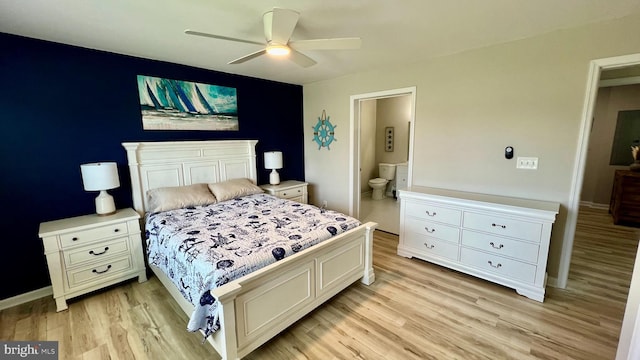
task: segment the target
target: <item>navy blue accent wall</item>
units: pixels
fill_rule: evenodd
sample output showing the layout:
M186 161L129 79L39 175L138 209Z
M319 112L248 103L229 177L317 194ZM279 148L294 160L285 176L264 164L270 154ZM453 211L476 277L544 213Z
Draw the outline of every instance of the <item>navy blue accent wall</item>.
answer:
M0 133L1 202L3 207L0 260L0 272L3 276L0 300L50 285L42 243L38 236L39 222L95 213L94 199L97 192L84 192L80 172L80 164L101 161L114 161L118 163L121 187L110 191L118 208L132 207L131 189L125 151L120 143L135 141L257 139L258 183L268 183L268 170L263 169L263 151L283 150L285 168L280 171L282 179L304 179L302 86L294 85L218 72L169 63L109 53L0 33L0 116L2 127ZM136 80L138 74L227 86L237 88L239 131L144 131L142 127Z

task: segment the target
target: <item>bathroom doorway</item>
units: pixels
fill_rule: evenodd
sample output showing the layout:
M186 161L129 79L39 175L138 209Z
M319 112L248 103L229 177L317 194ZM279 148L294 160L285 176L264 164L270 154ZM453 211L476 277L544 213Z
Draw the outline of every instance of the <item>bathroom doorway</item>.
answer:
M411 186L411 164L413 144L413 125L415 121L415 87L351 96L351 122L352 136L351 168L350 213L362 221L373 221L378 223L378 229L395 234L399 234L399 203L395 197L398 186ZM393 179L388 179L383 191L385 195L382 199L377 196L372 197L373 188L369 180L377 178L388 178L388 175L380 176L379 163L390 164L382 166L393 169ZM399 179L396 175L397 169L401 175Z

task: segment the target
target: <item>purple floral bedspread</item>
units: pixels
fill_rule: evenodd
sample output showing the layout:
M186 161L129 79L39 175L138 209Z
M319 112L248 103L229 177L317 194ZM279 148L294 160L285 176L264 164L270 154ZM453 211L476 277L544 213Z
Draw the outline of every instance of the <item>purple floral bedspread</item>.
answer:
M149 214L146 218L146 232L147 252L149 263L159 267L173 282L183 295L195 308L187 327L189 331L204 330L205 337L220 329L216 302L209 290L220 286L343 232L359 226L360 222L356 219L337 212L278 198L267 194L256 194L205 206L198 206Z

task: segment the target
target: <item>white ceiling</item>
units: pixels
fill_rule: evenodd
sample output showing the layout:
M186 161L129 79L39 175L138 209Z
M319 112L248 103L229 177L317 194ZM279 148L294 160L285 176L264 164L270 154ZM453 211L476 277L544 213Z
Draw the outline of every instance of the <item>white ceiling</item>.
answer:
M202 68L296 84L304 84L381 67L400 66L430 58L529 37L548 32L621 17L640 11L640 0L484 0L480 1L422 0L202 0L0 0L0 32L20 35L117 53L183 64ZM189 29L263 42L262 14L274 7L290 8L301 12L300 19L291 40L339 37L361 37L363 45L359 50L321 50L303 52L319 63L309 68L300 68L289 61L262 56L242 64L228 65L229 61L258 50L260 46L185 35L183 30Z

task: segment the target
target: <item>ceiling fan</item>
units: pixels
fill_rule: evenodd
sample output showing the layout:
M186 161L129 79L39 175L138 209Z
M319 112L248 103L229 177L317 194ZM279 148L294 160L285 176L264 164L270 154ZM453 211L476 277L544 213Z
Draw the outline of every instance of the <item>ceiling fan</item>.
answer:
M274 9L263 14L264 32L266 43L201 32L189 29L185 30L186 34L225 40L260 45L265 47L260 50L243 56L228 63L229 64L239 64L265 54L284 56L288 55L289 59L300 66L307 67L314 65L317 62L297 50L321 50L356 49L361 47L361 39L357 37L301 40L291 41L290 38L296 26L300 14L296 11L290 9L278 8L272 8Z

